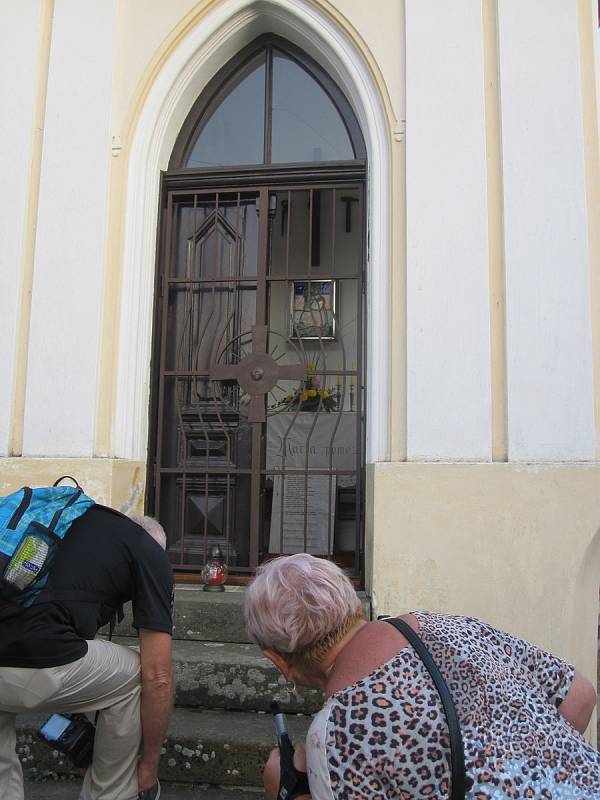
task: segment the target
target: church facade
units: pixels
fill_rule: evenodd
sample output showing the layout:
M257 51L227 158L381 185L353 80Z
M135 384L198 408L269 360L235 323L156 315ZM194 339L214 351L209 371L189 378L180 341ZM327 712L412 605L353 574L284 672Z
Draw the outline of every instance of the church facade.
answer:
M369 596L376 614L419 608L477 615L564 655L590 676L595 672L600 556L600 182L598 19L595 0L378 0L89 0L24 0L9 6L2 32L2 195L1 234L0 476L3 492L73 474L95 499L126 511L144 508L166 524L172 561L182 580L196 577L215 544L228 562L232 582L243 584L264 559L302 549L336 560Z

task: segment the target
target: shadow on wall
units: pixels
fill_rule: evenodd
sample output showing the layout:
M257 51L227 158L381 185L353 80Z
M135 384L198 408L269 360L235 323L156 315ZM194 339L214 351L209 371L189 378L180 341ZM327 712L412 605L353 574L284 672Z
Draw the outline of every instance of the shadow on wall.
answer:
M586 626L587 631L594 636L595 643L591 653L595 651L597 667L596 672L597 690L600 695L600 590L598 579L600 572L600 529L597 529L583 555L581 572L578 577L577 586L582 598L588 598L585 604L587 621ZM596 710L596 742L600 744L600 700ZM597 627L590 630L587 626L597 619ZM594 606L590 606L591 599L595 597ZM592 619L587 615L593 613ZM593 675L591 669L588 675Z

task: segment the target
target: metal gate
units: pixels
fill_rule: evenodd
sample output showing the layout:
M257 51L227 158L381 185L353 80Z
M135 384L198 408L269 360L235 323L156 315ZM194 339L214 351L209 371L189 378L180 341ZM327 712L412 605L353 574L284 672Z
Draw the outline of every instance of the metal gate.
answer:
M362 182L296 183L178 189L165 185L156 305L148 495L150 510L163 523L168 535L168 552L177 571L199 571L212 544L220 544L233 575L251 574L262 561L277 554L304 551L334 559L357 577L362 569L363 513L364 389L363 325L364 309L364 199Z

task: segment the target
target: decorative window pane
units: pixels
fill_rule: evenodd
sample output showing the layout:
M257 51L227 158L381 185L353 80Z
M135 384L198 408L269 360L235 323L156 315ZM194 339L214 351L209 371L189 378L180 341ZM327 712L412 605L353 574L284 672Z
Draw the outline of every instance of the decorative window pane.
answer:
M276 51L273 58L272 133L272 163L352 160L356 157L345 125L336 107L329 96L314 78L295 61Z
M202 127L191 152L186 167L228 166L263 163L264 159L265 76L265 60L263 52L259 57L252 60L233 78L225 90L225 96Z
M174 151L184 157L179 163L188 168L205 168L248 165L347 161L357 159L356 140L352 139L346 124L354 125L354 135L360 136L353 114L346 101L328 77L319 76L318 66L315 73L293 56L268 45L226 79L204 108L192 134L184 128L181 135L183 151L177 146ZM344 108L345 119L339 108ZM176 157L173 166L178 166Z

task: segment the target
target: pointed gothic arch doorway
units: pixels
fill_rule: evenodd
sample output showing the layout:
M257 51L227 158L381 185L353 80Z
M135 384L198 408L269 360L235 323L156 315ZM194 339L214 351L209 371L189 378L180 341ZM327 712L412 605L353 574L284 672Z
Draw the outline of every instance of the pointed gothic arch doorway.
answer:
M335 560L360 581L363 569L365 390L365 147L360 128L346 98L314 61L286 41L269 34L253 41L217 74L196 101L178 136L167 172L162 175L160 239L156 286L147 504L169 532L168 550L176 571L199 571L212 544L221 545L233 576L248 577L265 558L303 550Z

